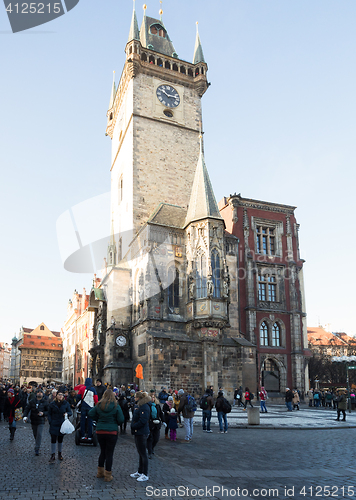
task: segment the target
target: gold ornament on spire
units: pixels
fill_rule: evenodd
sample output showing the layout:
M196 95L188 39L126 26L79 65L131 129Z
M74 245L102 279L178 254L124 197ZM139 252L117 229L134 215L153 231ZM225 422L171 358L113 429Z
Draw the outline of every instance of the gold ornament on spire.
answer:
M161 7L159 11L160 19L162 20L163 11L162 8L162 0L160 0L160 5Z
M145 3L143 6L144 12L147 8L147 6Z

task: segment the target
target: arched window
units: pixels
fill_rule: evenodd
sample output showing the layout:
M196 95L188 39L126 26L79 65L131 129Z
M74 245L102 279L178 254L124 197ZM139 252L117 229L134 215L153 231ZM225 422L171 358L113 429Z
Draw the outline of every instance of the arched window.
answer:
M145 62L147 62L147 57L146 53L142 53L141 56L141 60Z
M155 64L155 57L151 55L149 58L149 63L151 64Z
M171 65L169 61L165 61L165 68L167 69L171 69Z
M206 256L202 251L198 256L196 262L196 297L197 299L201 298L205 298L207 295L207 263Z
M274 323L273 327L272 328L272 346L280 346L281 344L281 335L280 326L278 323Z
M159 58L157 61L157 65L161 67L163 67L163 63L162 59Z
M192 69L189 68L188 71L188 75L192 77L193 77L193 73Z
M168 282L170 283L167 290L168 294L168 306L173 312L174 308L179 308L179 273L178 269L172 266L168 271Z
M214 287L213 296L213 297L220 298L221 296L221 281L220 262L220 258L218 252L214 249L212 252L211 256L212 278Z
M184 66L182 66L180 67L180 71L182 74L186 74L186 70Z
M40 327L40 330L44 330L44 326L42 324Z
M174 63L172 68L174 72L175 71L178 71L178 67L177 64Z
M265 321L261 323L260 330L260 345L263 346L268 346L268 326L266 322Z

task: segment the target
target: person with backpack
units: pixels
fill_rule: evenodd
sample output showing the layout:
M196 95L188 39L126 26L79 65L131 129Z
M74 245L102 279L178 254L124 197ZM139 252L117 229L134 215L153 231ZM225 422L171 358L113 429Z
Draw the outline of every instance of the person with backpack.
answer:
M85 378L85 385L79 389L79 394L81 402L80 410L81 414L80 429L82 438L86 438L90 441L92 440L92 430L93 428L92 423L92 419L88 416L90 409L94 407L98 402L98 396L95 388L93 385L91 378ZM87 427L87 438L86 436L86 425Z
M153 391L150 396L151 400L148 404L150 408L149 429L150 433L147 439L147 444L148 458L151 459L154 454L154 449L159 441L160 435L160 431L162 424L164 421L164 415L159 402Z
M254 397L254 396L250 391L248 387L245 387L245 395L244 410L246 410L248 402L250 406L250 407L254 407L253 406L251 402Z
M180 403L178 409L178 413L182 413L184 420L184 424L186 432L186 436L184 442L187 443L192 440L194 419L194 413L197 408L196 402L194 397L190 395L182 389L178 390L178 395L180 398Z
M220 433L227 433L228 427L227 417L227 413L231 413L231 406L229 402L224 398L224 395L222 391L219 391L215 406L218 415L218 419L219 423Z
M204 395L202 397L200 401L200 407L202 410L202 423L203 431L210 433L214 432L210 429L211 415L212 417L212 410L214 406L214 400L212 396L212 392L211 389L207 388Z

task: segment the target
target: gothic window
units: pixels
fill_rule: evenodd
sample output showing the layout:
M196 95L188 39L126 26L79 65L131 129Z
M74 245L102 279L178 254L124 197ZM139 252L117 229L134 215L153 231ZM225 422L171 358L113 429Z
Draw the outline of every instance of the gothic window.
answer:
M168 279L169 285L167 290L168 294L168 306L173 312L174 308L179 308L179 273L178 269L173 266L168 269Z
M192 69L188 69L188 75L192 77L193 77L193 73Z
M278 323L274 323L273 327L272 328L272 346L274 346L279 347L281 344L281 337L280 326Z
M157 61L157 65L161 67L163 67L163 63L162 59L159 58Z
M184 66L182 66L180 67L180 71L182 74L186 74L186 70Z
M155 60L154 56L151 55L149 58L149 63L151 64L155 64ZM153 51L153 46L152 49Z
M207 295L207 261L206 256L202 251L198 256L196 262L196 297L197 299L201 298L205 298Z
M142 53L141 55L141 59L143 62L147 62L147 57L146 53Z
M268 346L268 326L266 322L265 321L261 323L260 330L260 345L263 346Z
M222 297L221 296L221 279L220 262L220 258L218 253L217 250L213 250L211 256L212 278L214 287L213 296L213 297L218 298Z
M260 272L258 276L258 298L260 301L264 301L277 302L277 279L275 275Z
M154 35L157 35L164 38L166 37L166 32L164 28L159 24L155 24L150 27L150 33Z
M165 68L167 69L171 69L171 66L169 61L166 61L165 64Z
M140 356L144 356L146 352L146 344L144 343L142 343L138 345L138 354L139 358Z
M178 71L178 68L177 64L174 63L173 66L172 70L173 68L173 71Z
M44 326L42 324L40 327L40 330L44 330Z
M256 227L257 247L256 249L259 254L271 255L275 255L275 228L262 226L261 224Z

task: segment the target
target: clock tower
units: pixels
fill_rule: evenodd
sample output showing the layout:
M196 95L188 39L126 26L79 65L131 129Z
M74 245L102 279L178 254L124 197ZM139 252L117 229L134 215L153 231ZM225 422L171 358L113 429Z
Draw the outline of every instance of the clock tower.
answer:
M160 202L187 208L199 153L199 138L202 119L201 99L208 87L207 78L207 69L198 33L192 63L180 59L175 49L162 20L162 10L160 20L148 17L144 5L144 17L139 31L135 9L134 8L128 42L125 49L126 59L121 78L117 86L113 83L109 107L106 133L112 140L111 175L111 209L113 216L115 234L122 234L121 251L124 258L131 240L147 221Z

